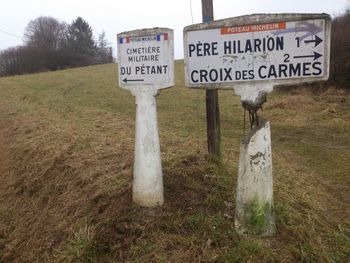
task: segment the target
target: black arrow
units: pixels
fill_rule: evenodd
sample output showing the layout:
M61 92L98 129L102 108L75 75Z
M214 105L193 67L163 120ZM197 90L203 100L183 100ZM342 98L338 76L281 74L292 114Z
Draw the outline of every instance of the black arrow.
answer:
M143 79L128 79L127 78L123 79L124 84L125 83L132 82L141 82L145 80Z
M314 60L315 60L321 57L322 57L322 55L316 52L312 52L315 54L311 55L298 56L294 56L294 58L312 58L313 56Z
M319 45L323 40L316 35L315 34L315 39L313 40L306 40L303 42L307 44L310 43L315 43L315 47Z

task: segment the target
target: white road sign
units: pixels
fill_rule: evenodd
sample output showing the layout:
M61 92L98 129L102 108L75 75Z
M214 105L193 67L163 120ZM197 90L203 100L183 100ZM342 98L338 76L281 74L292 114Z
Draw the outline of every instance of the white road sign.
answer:
M209 23L189 26L184 29L184 41L186 85L190 87L219 88L230 88L241 85L247 85L247 82L268 83L275 85L325 80L329 77L330 16L324 14L318 15L290 14L287 15L253 15L216 21Z
M156 28L152 29L145 29L132 31L121 33L117 35L118 43L118 60L119 86L127 89L131 87L140 86L151 86L157 88L166 88L174 85L174 55L173 30L165 28Z

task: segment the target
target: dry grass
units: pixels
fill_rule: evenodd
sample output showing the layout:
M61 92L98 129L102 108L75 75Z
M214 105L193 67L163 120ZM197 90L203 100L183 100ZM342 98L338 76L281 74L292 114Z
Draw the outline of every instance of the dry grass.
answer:
M239 140L243 133L243 114L238 97L229 91L220 91L223 160L221 164L206 155L204 91L184 89L182 61L176 61L176 87L163 91L157 99L166 201L162 208L144 209L131 204L135 100L129 93L116 87L116 65L107 65L0 79L0 258L5 262L184 262L347 262L350 256L350 224L349 220L350 186L350 128L350 95L335 90L316 95L305 91L288 94L276 92L269 96L262 115L271 122L272 132L275 200L279 234L275 238L265 239L237 236L234 230L234 192L239 151Z

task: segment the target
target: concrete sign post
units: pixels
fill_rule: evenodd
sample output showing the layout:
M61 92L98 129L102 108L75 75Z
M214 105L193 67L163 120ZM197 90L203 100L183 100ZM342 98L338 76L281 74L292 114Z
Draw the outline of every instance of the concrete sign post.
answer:
M242 105L249 113L251 124L251 131L243 139L241 144L239 168L236 193L236 211L235 220L236 230L240 233L253 233L261 235L270 235L274 233L275 229L273 210L273 189L271 147L270 124L258 116L257 112L266 100L266 94L272 91L275 85L288 85L327 80L329 74L330 16L326 14L259 14L226 19L203 24L192 25L184 28L185 77L186 85L191 88L222 89L234 89L236 94L241 96Z
M163 179L160 152L156 105L156 97L159 93L161 89L168 88L174 85L174 53L173 30L165 28L156 28L152 29L147 29L131 31L118 34L118 62L119 86L129 90L136 98L136 123L133 184L133 200L136 204L147 207L152 207L162 205L164 201L163 186Z

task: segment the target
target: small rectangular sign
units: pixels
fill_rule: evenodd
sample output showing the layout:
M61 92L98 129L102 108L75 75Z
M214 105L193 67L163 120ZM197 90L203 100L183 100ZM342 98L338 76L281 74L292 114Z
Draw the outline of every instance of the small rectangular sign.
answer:
M137 30L121 33L117 35L118 43L118 62L119 86L128 89L129 87L142 86L151 86L159 89L174 86L174 53L173 30L166 28L155 28L153 29L147 29Z
M312 15L308 14L280 14L266 15L255 15L233 18L189 26L184 29L184 50L186 85L190 87L207 88L230 88L240 85L246 85L250 82L260 83L264 82L273 85L293 84L327 80L329 73L330 21L329 15L323 14Z

